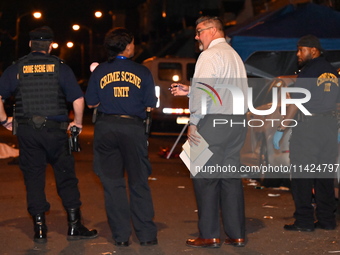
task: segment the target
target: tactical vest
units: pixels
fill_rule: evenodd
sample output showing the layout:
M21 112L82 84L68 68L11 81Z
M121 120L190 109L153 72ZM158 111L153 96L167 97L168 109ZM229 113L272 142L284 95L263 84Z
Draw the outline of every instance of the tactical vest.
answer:
M65 96L63 93L59 84L59 73L61 61L56 57L48 55L33 55L32 53L19 60L18 65L19 70L18 74L19 84L15 93L16 105L16 117L23 118L29 118L35 115L46 117L48 116L61 115L66 115L68 114Z

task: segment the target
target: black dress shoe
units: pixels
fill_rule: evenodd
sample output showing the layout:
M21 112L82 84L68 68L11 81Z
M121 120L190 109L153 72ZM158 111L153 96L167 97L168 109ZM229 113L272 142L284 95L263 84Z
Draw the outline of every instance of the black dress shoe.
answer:
M140 243L141 246L148 246L157 245L158 244L158 240L156 239L155 239L151 241L141 242Z
M129 242L128 241L124 242L117 242L116 240L115 245L116 246L121 247L125 247L129 246Z
M284 225L284 229L290 231L295 231L310 232L314 231L314 229L312 228L307 228L299 227L294 224L290 224L288 225Z
M333 230L337 227L335 226L327 226L323 225L318 221L317 220L314 224L314 227L318 229L331 230Z

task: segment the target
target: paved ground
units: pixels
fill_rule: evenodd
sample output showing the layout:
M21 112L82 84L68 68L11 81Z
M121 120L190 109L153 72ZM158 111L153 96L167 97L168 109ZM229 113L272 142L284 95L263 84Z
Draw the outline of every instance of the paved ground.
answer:
M85 225L90 228L96 228L99 232L99 238L91 240L67 242L66 237L67 227L66 216L56 192L53 174L49 166L47 173L46 192L52 209L47 215L47 222L49 230L47 244L37 245L32 240L33 235L32 222L26 211L25 190L22 175L17 165L10 165L11 159L0 159L0 254L40 255L52 255L56 254L69 255L107 255L111 254L134 255L163 255L192 254L196 255L245 254L255 255L264 254L288 254L299 255L340 253L340 241L339 228L333 231L317 230L311 233L301 232L288 232L283 230L283 225L292 222L293 204L290 192L281 190L266 189L256 189L244 180L246 211L247 244L243 249L224 245L218 249L198 249L185 246L185 239L197 237L197 212L192 184L187 170L182 163L179 158L172 158L168 160L159 156L160 147L171 147L177 137L151 137L150 142L150 157L153 168L153 173L150 181L154 202L156 215L155 219L159 232L158 237L160 245L152 247L141 247L134 235L130 240L132 244L126 248L118 248L114 246L106 219L102 187L92 170L92 125L87 125L81 136L82 152L75 154L76 160L76 167L83 204L82 209ZM16 140L1 127L0 132L0 142L16 144ZM221 239L226 236L221 232Z

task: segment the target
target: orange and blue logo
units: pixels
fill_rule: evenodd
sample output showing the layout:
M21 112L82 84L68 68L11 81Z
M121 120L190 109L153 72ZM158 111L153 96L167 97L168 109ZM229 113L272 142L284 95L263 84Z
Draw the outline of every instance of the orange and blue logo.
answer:
M211 86L207 84L201 82L197 82L197 83L206 87L207 88L197 87L197 88L207 93L210 97L214 103L214 104L218 104L217 103L216 97L217 98L221 106L222 106L222 101L219 95L215 89Z

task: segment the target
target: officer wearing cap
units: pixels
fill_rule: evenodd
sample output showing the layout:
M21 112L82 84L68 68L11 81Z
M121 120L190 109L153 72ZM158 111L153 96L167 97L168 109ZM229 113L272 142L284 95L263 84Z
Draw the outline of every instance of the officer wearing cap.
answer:
M336 225L335 211L336 207L334 189L334 178L335 166L338 150L337 142L338 130L336 112L340 102L339 83L337 71L322 55L323 51L319 39L312 35L306 35L299 40L297 44L298 48L297 52L298 62L301 71L299 72L295 86L309 90L311 94L310 100L302 105L312 114L310 115L304 115L294 104L288 105L286 119L291 119L295 118L298 122L296 126L292 128L292 135L290 141L290 157L292 173L292 182L291 186L295 207L295 212L294 214L295 222L284 226L284 229L290 231L312 231L316 228L331 230L335 229ZM276 149L280 148L279 143L286 128L280 125L277 131L274 135L273 142ZM315 194L316 211L314 213L314 208L312 204L312 195L313 189ZM302 93L292 93L291 98L298 98L303 97ZM285 126L290 126L287 122Z
M35 30L30 31L29 36L30 34L30 39L33 41L52 41L54 37L54 34L51 28L47 26L43 26L43 27L35 29Z
M67 240L73 240L94 238L98 235L96 230L88 230L81 222L80 208L81 204L78 183L74 168L74 157L69 151L67 130L74 126L81 130L84 105L83 94L71 69L58 58L50 55L54 34L50 27L45 26L32 30L29 34L31 39L29 43L31 52L6 69L0 79L0 94L3 100L13 95L15 99L15 118L7 117L2 101L0 101L0 120L2 125L9 130L14 130L17 136L20 150L19 165L23 173L27 194L27 209L33 219L34 227L34 241L40 243L47 243L47 228L45 220L45 212L49 211L50 205L46 198L45 190L45 176L46 166L49 162L53 168L56 181L57 190L67 214L68 222ZM67 102L72 103L74 111L74 120L70 122L68 118Z
M141 246L157 245L157 228L153 220L154 212L151 194L148 182L148 177L151 173L151 165L148 158L147 135L143 121L146 117L146 109L156 106L155 86L151 72L145 67L130 60L134 53L134 38L131 32L124 28L115 28L106 34L104 44L108 53L108 61L99 64L94 70L90 78L85 97L87 104L90 108L97 107L99 113L95 124L94 137L94 170L99 177L104 187L105 203L108 220L116 246L125 247L129 245L129 239L132 231L131 226L131 220ZM126 190L125 170L128 177L129 199Z

